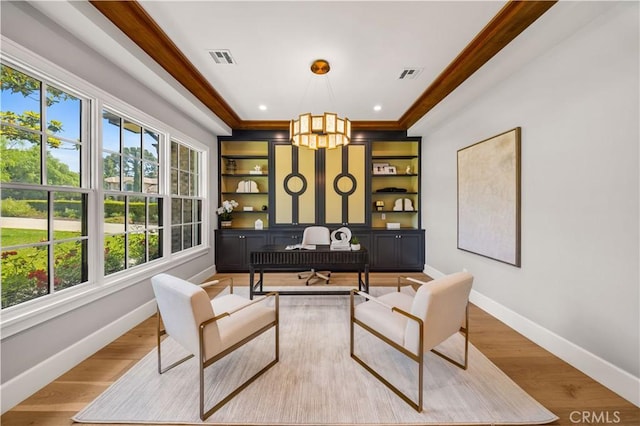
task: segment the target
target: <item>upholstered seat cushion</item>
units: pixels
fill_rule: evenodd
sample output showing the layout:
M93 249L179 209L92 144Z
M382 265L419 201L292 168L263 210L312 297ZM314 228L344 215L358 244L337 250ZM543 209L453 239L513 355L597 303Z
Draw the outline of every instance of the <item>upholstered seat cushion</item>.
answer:
M377 303L373 301L367 301L360 304L355 307L355 318L369 326L399 345L404 345L406 325L409 318ZM400 292L393 292L384 295L377 298L377 300L389 306L396 307L410 313L413 302L413 297Z
M228 316L217 321L218 330L220 338L220 346L216 347L208 344L205 338L205 355L207 359L237 343L245 337L255 332L265 326L275 321L276 316L275 311L275 307L266 306L264 302L260 302L235 312ZM214 298L211 302L213 310L215 316L235 310L252 302L251 300L234 294L230 294Z

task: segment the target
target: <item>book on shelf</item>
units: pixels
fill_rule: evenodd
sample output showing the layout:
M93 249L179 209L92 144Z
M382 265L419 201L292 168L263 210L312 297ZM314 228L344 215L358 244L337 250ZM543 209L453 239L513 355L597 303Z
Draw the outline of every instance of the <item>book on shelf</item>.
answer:
M305 245L301 244L297 244L293 245L288 245L284 248L287 250L314 250L316 249L316 245L306 244Z

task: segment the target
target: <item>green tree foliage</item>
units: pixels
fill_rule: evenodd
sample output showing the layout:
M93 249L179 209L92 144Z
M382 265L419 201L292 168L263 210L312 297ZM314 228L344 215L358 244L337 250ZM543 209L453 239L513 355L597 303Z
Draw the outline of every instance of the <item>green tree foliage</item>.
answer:
M42 135L38 132L41 128L41 116L40 111L25 111L19 114L3 107L0 113L0 118L2 125L0 132L0 182L16 182L36 184L42 183L41 161L42 149ZM19 95L34 100L39 104L41 85L39 81L9 67L2 64L1 71L1 91ZM55 185L78 186L78 176L76 172L70 170L68 165L53 156L47 148L46 158L48 183ZM60 139L53 136L63 131L63 123L57 120L50 120L47 124L48 137L47 142L49 148L60 148L62 143ZM62 101L75 98L63 91L51 86L47 86L46 95L46 105L50 106ZM2 197L16 196L8 190Z
M41 83L25 74L4 65L2 65L1 72L2 76L1 81L1 90L9 92L13 94L20 93L23 97L33 99L39 102L39 98L41 87ZM41 126L41 116L39 112L31 111L26 111L21 114L17 114L12 111L5 111L4 108L0 112L0 118L3 122L28 129L40 130ZM25 132L10 126L3 126L2 133L10 140L27 140L33 143L40 144L40 137L37 133ZM73 99L73 97L65 92L52 86L47 86L46 106L50 106L61 101L69 99ZM63 123L57 120L50 120L47 124L47 129L49 133L54 135L63 131ZM53 147L58 147L61 142L58 138L52 137L48 137L48 143Z

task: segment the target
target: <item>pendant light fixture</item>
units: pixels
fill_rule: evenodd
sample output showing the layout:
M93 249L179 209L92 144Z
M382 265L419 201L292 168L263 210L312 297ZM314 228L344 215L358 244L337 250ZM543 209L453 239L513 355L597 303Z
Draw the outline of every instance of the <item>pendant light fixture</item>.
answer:
M298 118L290 121L290 139L293 146L303 146L311 149L326 148L330 149L349 144L351 136L351 122L346 118L339 118L336 113L326 112L321 115L313 115L309 113L300 114ZM310 68L313 73L319 75L327 74L330 70L330 65L326 60L318 59L313 62Z

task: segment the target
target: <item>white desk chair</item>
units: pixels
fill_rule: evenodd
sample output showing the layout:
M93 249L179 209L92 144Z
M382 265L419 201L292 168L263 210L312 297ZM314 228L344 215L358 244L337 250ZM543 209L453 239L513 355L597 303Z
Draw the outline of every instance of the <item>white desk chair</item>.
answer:
M311 226L306 228L303 233L302 246L309 245L331 245L331 238L329 228L322 226ZM312 269L309 272L297 274L299 279L306 279L306 285L309 285L310 280L315 279L319 279L324 280L327 285L329 283L331 272L318 272Z

